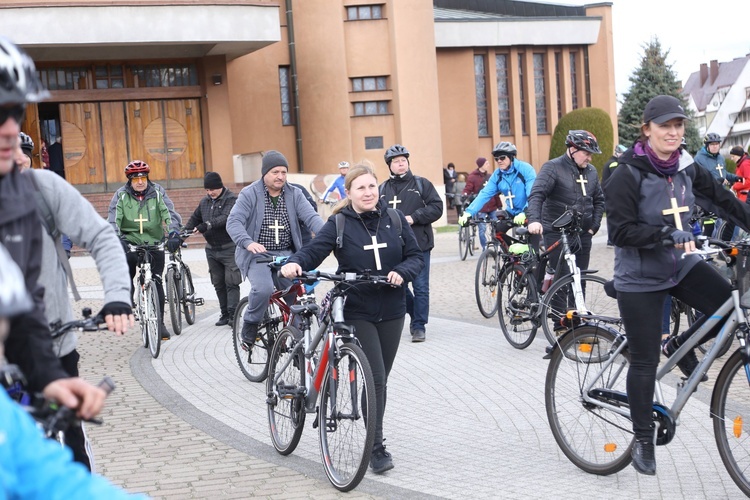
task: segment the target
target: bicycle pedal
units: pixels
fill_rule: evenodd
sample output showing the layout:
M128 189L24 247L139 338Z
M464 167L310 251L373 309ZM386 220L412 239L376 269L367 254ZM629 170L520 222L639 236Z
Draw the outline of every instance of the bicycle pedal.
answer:
M204 304L204 299L202 298L195 298L193 301L196 306L203 306Z

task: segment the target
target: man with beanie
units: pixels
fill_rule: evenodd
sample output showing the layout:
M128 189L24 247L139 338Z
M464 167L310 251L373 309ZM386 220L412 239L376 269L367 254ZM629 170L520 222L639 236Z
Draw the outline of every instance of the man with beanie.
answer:
M750 190L750 159L747 154L741 146L738 145L731 148L730 153L730 158L735 162L736 166L735 173L738 179L732 186L732 188L736 193L739 199L743 201L747 201L747 195Z
M185 230L203 234L206 241L205 251L211 280L216 292L220 308L220 317L214 325L219 326L231 324L239 301L239 287L242 280L241 274L235 260L235 245L226 229L227 218L237 199L236 195L225 187L219 174L215 172L207 172L204 177L204 187L208 196L203 198L185 226Z
M261 179L242 189L226 223L227 232L236 245L235 258L241 272L251 283L241 336L244 349L250 352L258 334L259 325L268 306L268 301L274 290L270 267L265 263L257 263L259 255L288 256L302 247L301 221L314 233L318 233L325 223L310 205L300 190L287 183L288 162L284 155L274 149L265 153L262 159Z
M471 201L478 195L489 179L491 174L492 166L487 159L483 157L479 157L476 161L477 168L469 174L464 188L461 197ZM488 220L497 220L496 211L502 207L502 203L497 195L494 195L484 204L476 215L477 219ZM486 223L481 223L478 228L479 232L479 239L483 250L486 246Z
M429 281L430 253L434 245L434 237L431 224L439 219L443 212L443 202L430 180L413 175L410 169L408 149L396 143L385 152L384 159L390 170L390 178L381 184L379 188L380 196L389 207L400 210L412 228L423 254L425 265L420 273L412 283L413 292L406 286L406 307L411 319L410 330L413 342L424 342L426 334L425 328L429 315Z

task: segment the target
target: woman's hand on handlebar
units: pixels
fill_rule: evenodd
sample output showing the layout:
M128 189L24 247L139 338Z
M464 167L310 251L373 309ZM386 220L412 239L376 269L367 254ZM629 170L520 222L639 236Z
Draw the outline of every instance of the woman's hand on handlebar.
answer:
M404 281L401 275L394 271L392 271L388 273L387 278L389 283L395 286L399 286L403 285Z
M298 264L294 263L287 263L281 267L280 271L283 276L289 279L291 279L302 275L302 268Z

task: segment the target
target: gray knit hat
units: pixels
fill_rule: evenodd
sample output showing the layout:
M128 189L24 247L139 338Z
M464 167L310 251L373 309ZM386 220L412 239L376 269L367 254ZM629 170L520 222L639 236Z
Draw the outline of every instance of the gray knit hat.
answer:
M289 166L287 160L282 153L275 150L268 150L262 158L262 167L261 172L263 177L272 169L279 166L283 166L289 169Z

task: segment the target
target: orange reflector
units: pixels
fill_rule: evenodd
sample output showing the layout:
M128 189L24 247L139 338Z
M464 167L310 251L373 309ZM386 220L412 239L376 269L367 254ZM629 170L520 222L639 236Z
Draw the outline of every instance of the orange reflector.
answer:
M579 351L585 353L591 353L592 351L592 345L590 344L585 343L579 345Z
M741 416L737 416L733 421L733 433L736 438L740 438L742 433L743 420Z
M604 451L608 453L612 453L616 451L617 447L618 446L614 443L606 443L604 446Z
M566 314L566 318L570 320L573 319L574 316L576 312L575 310L568 310Z
M739 252L737 248L735 247L728 250L725 250L725 254L729 255L730 256L737 256Z

